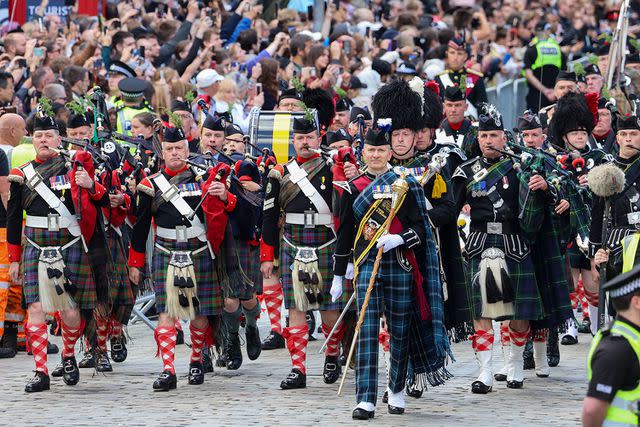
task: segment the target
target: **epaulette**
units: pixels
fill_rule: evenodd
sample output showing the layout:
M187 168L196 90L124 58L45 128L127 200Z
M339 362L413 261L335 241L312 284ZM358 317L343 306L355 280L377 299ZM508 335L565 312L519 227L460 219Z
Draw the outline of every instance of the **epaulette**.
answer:
M281 181L283 176L284 176L284 167L280 164L278 164L275 166L269 171L268 178L272 178L278 181Z
M466 71L468 74L472 74L478 76L478 77L482 77L484 76L483 73L480 72L473 69L466 69Z
M145 178L141 180L141 181L136 187L138 191L146 194L151 197L155 197L155 190L152 183L151 184L150 178L156 175L155 173L154 175Z
M24 172L23 174L22 168L29 164L31 162L27 162L22 165L11 170L7 178L9 182L15 182L21 185L24 183L25 177Z
M447 74L452 70L446 69L436 74L436 76L445 75L443 74Z

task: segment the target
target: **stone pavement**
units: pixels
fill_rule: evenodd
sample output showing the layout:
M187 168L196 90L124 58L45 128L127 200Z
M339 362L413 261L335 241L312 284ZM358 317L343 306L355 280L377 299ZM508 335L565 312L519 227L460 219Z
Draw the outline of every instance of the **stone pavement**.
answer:
M278 385L291 368L287 349L264 352L257 361L246 360L238 372L216 367L215 374L207 374L204 386L189 386L186 381L189 349L184 345L178 346L176 357L178 390L166 393L153 392L151 386L161 368L160 360L154 358L156 349L152 331L142 323L128 327L134 342L129 344L129 357L123 364L114 364L114 373L93 375L93 370L82 369L80 383L74 387L66 386L60 378L52 379L51 392L28 395L23 390L33 368L33 359L22 352L14 359L0 360L0 384L4 400L0 407L0 425L13 425L190 425L355 425L350 413L354 405L354 371L349 372L342 396L336 396L337 384L327 386L321 379L323 356L318 353L322 340L310 343L307 359L308 378L306 390L282 391ZM526 371L525 387L520 390L507 389L505 383L494 384L494 391L486 396L472 395L470 385L477 375L477 368L469 343L453 344L456 361L448 367L455 376L443 386L431 388L418 401L407 397L407 410L404 416L390 416L380 400L372 425L460 425L466 423L481 426L579 425L581 405L586 389L586 372L585 363L590 337L581 333L579 345L561 347L561 362L546 379L537 378L532 371ZM260 319L261 334L266 335L268 321L266 315ZM60 356L51 355L48 364L50 371L54 368ZM499 367L502 359L501 352L496 348L494 362ZM53 341L60 345L60 337L53 337ZM385 376L381 370L381 384Z

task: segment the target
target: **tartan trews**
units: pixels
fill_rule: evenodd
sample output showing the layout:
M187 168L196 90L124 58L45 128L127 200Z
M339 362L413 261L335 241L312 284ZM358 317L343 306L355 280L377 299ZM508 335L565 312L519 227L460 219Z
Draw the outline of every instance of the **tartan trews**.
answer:
M404 270L397 261L395 249L383 255L375 283L358 338L356 352L356 386L357 402L367 402L376 404L378 384L378 341L380 318L381 314L385 314L391 339L390 348L389 387L394 394L404 389L408 365L409 327L411 309L413 301L412 294L413 290L412 286L413 280L412 272ZM356 284L358 317L372 273L375 255L370 254L369 258L361 265Z

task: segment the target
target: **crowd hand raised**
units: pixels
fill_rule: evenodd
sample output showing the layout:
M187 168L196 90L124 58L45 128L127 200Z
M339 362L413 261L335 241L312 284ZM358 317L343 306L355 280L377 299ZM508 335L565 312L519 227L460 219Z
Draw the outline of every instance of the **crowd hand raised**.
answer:
M383 248L383 252L385 253L403 244L404 244L404 240L401 235L395 234L385 234L378 239L377 244L377 249Z
M342 276L334 276L333 278L331 287L329 292L332 298L332 302L336 302L343 292L343 281L344 277Z

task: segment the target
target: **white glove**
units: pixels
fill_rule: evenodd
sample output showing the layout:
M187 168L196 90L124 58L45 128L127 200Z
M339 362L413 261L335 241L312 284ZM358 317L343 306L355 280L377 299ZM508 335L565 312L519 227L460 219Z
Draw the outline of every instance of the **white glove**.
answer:
M344 277L349 280L354 278L354 264L352 263L348 263L345 275Z
M404 240L401 235L395 234L385 234L378 239L376 248L383 248L383 252L385 253L392 249L404 244Z
M330 294L332 298L332 302L336 302L338 298L342 295L343 291L343 276L334 276L330 290Z

